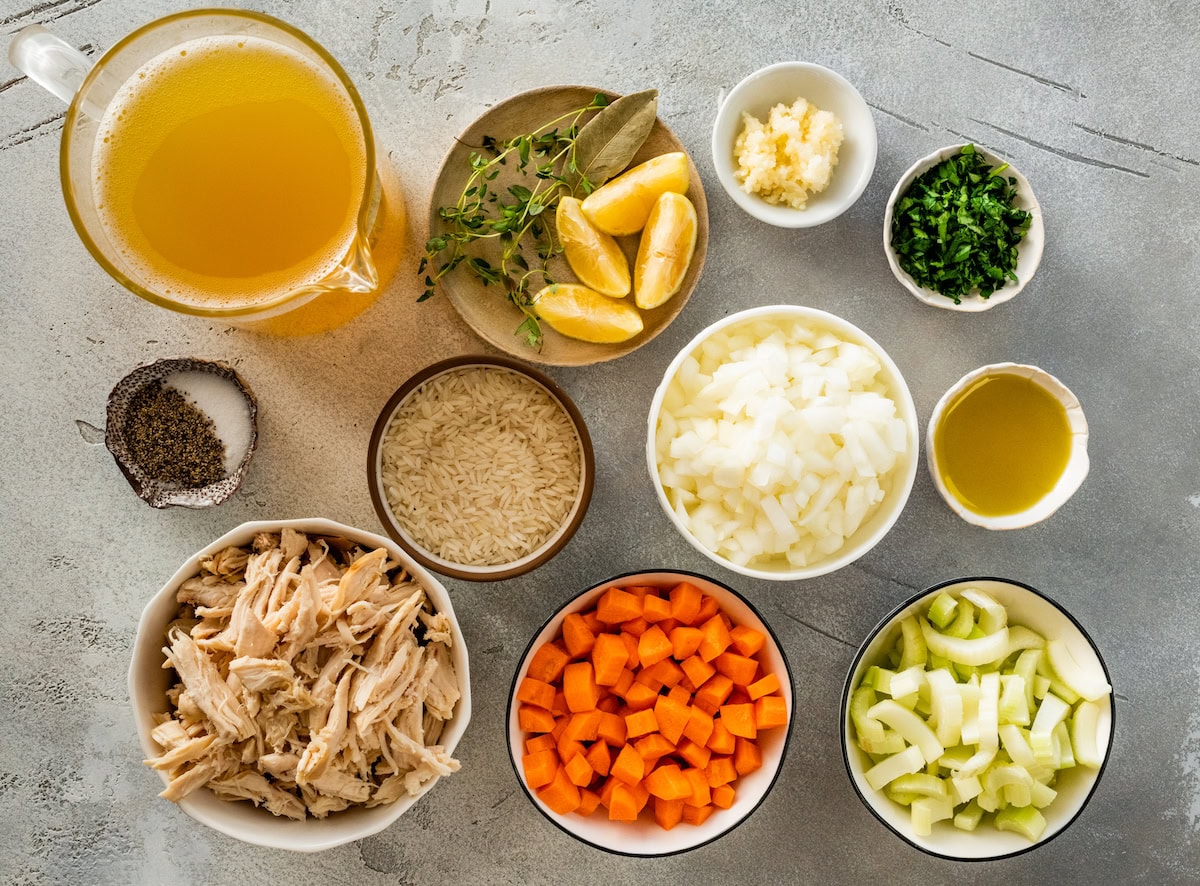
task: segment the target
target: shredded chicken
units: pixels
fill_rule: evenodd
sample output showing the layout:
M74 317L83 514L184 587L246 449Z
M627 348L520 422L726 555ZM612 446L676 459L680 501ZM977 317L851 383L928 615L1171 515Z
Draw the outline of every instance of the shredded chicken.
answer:
M461 695L451 656L452 632L448 617L432 610L424 591L380 549L366 552L344 539L312 537L288 529L279 534L259 533L250 549L230 547L203 561L200 574L184 582L176 595L182 610L168 628L164 668L173 668L179 681L167 694L171 712L157 716L152 736L162 750L146 764L167 774L170 783L160 796L176 801L205 785L221 798L248 801L277 815L295 819L321 818L354 805L376 806L422 792L433 780L457 771L460 764L437 742Z

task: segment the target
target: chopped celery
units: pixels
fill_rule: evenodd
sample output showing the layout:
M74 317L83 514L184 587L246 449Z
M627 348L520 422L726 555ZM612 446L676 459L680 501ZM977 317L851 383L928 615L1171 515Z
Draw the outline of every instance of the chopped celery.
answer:
M1021 652L1013 667L1013 675L1022 677L1025 682L1025 691L1027 711L1028 716L1032 716L1035 707L1034 680L1038 663L1043 653L1041 649L1029 649Z
M1048 693L1042 700L1030 730L1030 745L1038 762L1048 763L1053 761L1053 745L1052 734L1056 725L1064 720L1070 711L1070 705L1052 693Z
M1100 766L1102 759L1098 744L1098 732L1100 708L1094 701L1083 701L1076 709L1070 728L1070 737L1075 761L1080 765L1096 768Z
M919 626L917 619L911 615L901 619L901 625L903 648L901 660L897 669L901 671L916 665L924 666L927 658L926 642L922 635L923 622Z
M1071 653L1064 640L1055 639L1048 642L1046 648L1048 658L1059 681L1067 686L1077 695L1088 701L1093 702L1111 693L1111 687L1108 683L1099 664L1087 667L1079 663Z
M952 818L953 814L953 807L948 798L924 797L913 801L910 807L912 824L914 833L919 836L929 836L932 831L932 823Z
M935 670L942 669L949 670L954 666L951 661L946 657L930 654L928 657L928 670Z
M914 801L925 795L916 793L899 791L896 790L890 785L883 789L884 794L891 800L899 805L908 806Z
M1032 842L1036 842L1045 830L1046 824L1045 819L1037 809L1031 806L1020 807L1011 807L997 812L994 821L995 827L999 830L1020 833Z
M930 607L928 614L929 620L942 631L953 621L958 605L958 601L948 593L942 591L934 600Z
M1010 626L1007 655L1011 656L1015 652L1031 649L1042 649L1046 644L1045 639L1039 634L1023 626Z
M980 750L997 750L999 746L998 738L999 716L999 673L984 673L980 679L980 694L977 723L978 727L978 742Z
M999 727L999 737L1004 748L1012 762L1028 769L1036 765L1037 761L1022 729L1018 725L1006 724Z
M923 664L913 666L898 672L891 678L889 694L896 699L904 698L918 693L922 686L926 684L926 676Z
M978 627L986 634L994 633L1007 625L1007 610L991 596L976 588L966 588L961 593L962 597L976 606L979 611L977 622Z
M947 748L938 762L941 768L954 772L958 771L974 753L973 749L964 745L960 745Z
M1072 743L1069 736L1067 722L1061 722L1056 725L1052 734L1054 741L1056 756L1056 769L1065 769L1074 767L1076 762L1073 752Z
M850 708L850 716L860 742L865 740L871 744L882 743L884 736L884 729L883 724L866 714L870 707L876 703L877 699L875 691L867 686L861 686L852 693Z
M962 830L973 831L977 828L982 818L983 810L974 798L965 808L954 816L953 822L955 827Z
M858 740L860 747L868 754L882 758L901 752L908 746L905 740L893 730L885 729L882 739L876 740L869 740L860 736Z
M1050 690L1050 685L1051 681L1045 676L1038 674L1033 678L1033 693L1036 701L1042 699Z
M952 798L957 805L971 801L981 793L983 789L981 781L978 776L970 776L965 778L955 777L950 778L950 789Z
M974 639L962 639L939 633L926 622L922 621L920 625L924 640L929 652L948 658L954 662L974 666L979 666L1005 658L1008 642L1008 630L1006 626L992 634Z
M936 776L923 773L914 773L901 776L893 781L889 786L891 790L903 793L916 794L922 796L944 798L948 796L948 788L946 782Z
M861 685L871 687L877 691L890 695L892 694L890 689L891 679L895 674L893 670L872 665L868 670L862 681Z
M1031 805L1039 809L1047 807L1053 802L1057 795L1057 791L1050 787L1035 780L1030 787L1031 799Z
M936 724L935 732L943 747L950 747L958 744L961 739L961 731L963 720L963 701L953 677L947 669L931 670L926 676L930 694L931 715Z
M922 719L911 711L903 707L893 700L884 700L877 703L869 709L868 715L895 729L906 741L918 748L925 762L935 761L944 753L944 748L933 731Z
M874 790L879 790L900 776L917 772L923 768L925 761L918 747L912 746L883 760L866 771L864 775L866 781Z
M968 601L961 599L955 620L944 632L948 636L965 639L975 626L975 607Z
M1025 768L1014 764L992 766L986 773L983 780L986 793L1004 796L1009 805L1018 806L1029 806L1031 801L1030 791L1033 780Z
M1005 674L1000 676L1001 688L999 707L999 719L1001 724L1029 725L1031 721L1029 708L1026 696L1026 686L1024 678L1018 674Z
M961 739L963 744L978 745L979 736L978 715L980 690L977 678L973 678L968 682L958 684L958 690L962 698L963 712L961 731Z
M961 778L977 775L985 771L994 760L998 751L994 749L979 750L968 759L958 771L955 775Z

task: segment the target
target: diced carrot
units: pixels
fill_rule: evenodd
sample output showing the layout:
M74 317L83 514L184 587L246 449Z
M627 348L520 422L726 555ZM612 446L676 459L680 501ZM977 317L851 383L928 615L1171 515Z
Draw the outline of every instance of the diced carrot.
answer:
M735 738L720 719L715 719L713 723L713 731L706 746L716 754L732 754L735 749Z
M614 747L625 744L627 737L627 731L624 717L614 713L602 712L597 732L598 739Z
M563 648L551 642L546 642L531 657L527 675L547 683L553 683L557 682L570 658Z
M555 715L554 722L554 727L551 731L551 734L554 738L556 742L560 739L569 722L569 714Z
M609 713L615 713L621 705L621 699L617 696L610 693L605 693L597 703L597 710Z
M719 712L721 720L735 737L753 739L757 737L757 729L755 724L754 707L750 704L727 704L720 707Z
M598 794L586 788L580 788L581 801L579 806L576 811L580 815L587 816L591 815L598 807L600 803L600 798Z
M628 650L619 635L602 633L595 637L591 651L591 659L596 683L601 686L613 686L617 684L628 660Z
M596 740L602 712L597 709L573 714L569 718L567 727L562 736L567 739L588 742Z
M611 777L618 779L628 785L639 783L645 775L645 764L643 758L631 744L625 744L621 749L610 768Z
M577 613L569 613L564 618L562 628L563 642L569 655L573 658L580 658L586 656L591 650L596 638L595 634L590 630L581 615Z
M720 612L720 605L717 599L709 595L702 595L701 603L692 624L701 624Z
M627 786L634 797L639 814L643 808L647 805L651 797L642 780L635 784Z
M700 629L703 638L697 653L705 662L711 662L727 649L731 645L730 632L718 613L701 624Z
M571 662L565 667L563 675L563 690L567 706L570 712L575 713L593 710L600 696L600 691L595 681L593 667L590 661Z
M657 625L652 625L640 635L638 646L638 658L643 668L650 667L665 659L670 658L672 654L672 645L670 640Z
M744 687L740 687L735 685L726 700L726 704L749 704L753 701Z
M711 787L715 788L734 781L738 775L732 757L723 755L714 755L705 769L706 776Z
M640 638L643 633L647 630L650 624L644 617L640 616L621 623L621 631L630 635L636 638Z
M538 707L550 710L553 706L555 691L554 685L531 677L524 677L519 686L517 694L517 700Z
M526 739L525 744L525 749L526 753L532 753L545 750L554 750L556 747L556 741L553 735L549 733L542 733Z
M694 622L700 610L701 599L702 595L699 589L687 582L681 582L671 589L669 596L671 617L678 619L683 624L690 625Z
M641 616L643 609L642 600L637 596L619 588L611 587L605 591L599 600L596 610L596 617L603 623L609 625L619 624Z
M665 830L670 830L682 820L685 805L682 799L678 800L665 800L655 797L654 806L654 817L657 824Z
M744 625L738 625L731 629L730 634L733 645L741 655L749 657L758 653L765 644L766 637L762 632Z
M710 817L715 809L714 805L698 806L689 805L685 802L682 817L683 822L693 825L701 825Z
M636 670L640 665L638 657L638 638L628 632L622 631L618 635L626 645L627 655L626 667Z
M612 687L612 693L620 698L624 698L630 687L634 684L635 676L634 671L627 667L622 669L621 673L617 681Z
M684 799L693 796L693 786L678 765L674 763L666 763L657 767L645 777L644 784L652 796L665 800Z
M524 732L541 733L550 733L555 727L555 719L552 713L542 708L526 704L521 704L518 709L518 725Z
M663 686L670 687L677 685L685 675L683 670L672 658L668 657L648 667L644 667L639 675L635 678L635 682L641 682L657 690Z
M677 746L675 753L691 766L700 769L706 767L713 753L706 747L688 738L684 738Z
M586 753L586 748L583 743L577 740L560 737L556 745L557 752L560 759L564 764L570 762L575 756L584 756Z
M611 772L612 758L609 746L605 741L597 740L588 747L585 756L589 764L598 776L607 777Z
M611 801L611 797L616 785L621 784L620 780L610 776L601 784L599 794L601 805L607 809L610 805Z
M690 768L682 772L689 783L691 789L689 797L685 798L685 803L691 806L705 806L711 803L711 793L706 774L702 769Z
M685 625L680 625L672 630L669 635L673 648L673 655L676 659L681 661L696 653L699 648L704 636L700 629Z
M732 807L735 797L735 792L733 787L729 784L723 784L711 790L712 801L713 805L719 808L727 809Z
M785 698L778 695L770 695L759 698L754 704L754 713L756 728L760 730L787 725L787 711Z
M581 800L579 787L573 783L567 775L563 766L559 766L551 782L537 791L538 796L547 806L560 815L565 815L576 810L580 806Z
M608 815L610 820L619 821L636 821L639 811L636 797L627 784L617 783L612 791L608 808Z
M747 693L751 699L756 701L764 696L780 691L781 685L778 676L772 672L751 684L747 688Z
M730 678L734 684L743 687L750 685L754 681L758 671L758 663L755 659L728 652L724 652L717 656L713 662L718 672Z
M551 783L559 764L559 758L557 752L552 749L525 754L522 758L523 770L526 782L530 788L535 790Z
M653 765L662 757L675 752L677 746L668 740L660 733L651 733L632 743L635 749L643 759L648 767Z
M692 693L679 684L671 687L666 696L686 706L690 707Z
M689 680L697 687L702 686L716 671L715 667L702 659L699 655L692 655L682 661L681 666Z
M714 730L714 720L712 716L694 705L689 708L689 719L687 724L684 728L684 736L699 745L706 746Z
M594 608L581 613L581 616L590 631L597 636L604 631L606 627L597 617Z
M639 682L634 682L625 695L625 701L628 708L634 711L646 709L653 706L658 696L658 690Z
M626 715L625 720L628 738L634 738L658 731L659 728L654 708L645 708Z
M677 744L682 736L690 715L690 707L683 703L666 695L660 695L656 701L653 710L656 718L658 731L670 742Z
M578 787L586 787L592 782L595 772L583 753L575 756L566 764L564 768L569 779Z
M668 617L657 623L665 634L669 636L674 629L680 626L680 624L678 620L672 617Z
M762 767L762 750L755 742L739 737L736 741L736 745L733 757L733 764L738 774L744 776Z
M697 689L692 703L711 715L715 715L720 706L724 703L733 689L733 681L722 674L716 674Z
M670 604L669 600L661 597L656 594L646 595L643 601L643 617L650 623L658 623L671 617Z

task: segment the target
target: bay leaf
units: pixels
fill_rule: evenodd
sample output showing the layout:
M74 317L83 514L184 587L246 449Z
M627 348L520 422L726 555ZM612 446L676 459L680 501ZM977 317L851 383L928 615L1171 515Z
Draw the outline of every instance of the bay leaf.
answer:
M657 89L651 89L620 97L600 111L580 129L575 143L574 170L566 169L565 176L572 187L576 187L581 177L586 177L593 187L598 187L625 169L649 136L657 117Z

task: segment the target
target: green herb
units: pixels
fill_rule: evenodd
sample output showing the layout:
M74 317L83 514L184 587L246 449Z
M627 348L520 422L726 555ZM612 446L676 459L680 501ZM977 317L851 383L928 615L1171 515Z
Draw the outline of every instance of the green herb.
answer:
M532 303L531 282L553 283L548 263L562 250L554 237L553 210L561 196L586 195L627 166L648 135L656 117L656 90L621 97L610 105L605 95L597 93L588 104L548 121L532 131L500 142L486 135L479 151L469 154L469 172L456 205L438 208L445 229L428 239L418 272L423 275L424 290L418 302L434 296L437 283L462 265L486 286L497 284L525 317L515 333L537 349L542 345L542 331ZM496 179L512 160L519 180L505 186ZM581 128L581 120L594 110L599 112Z
M1018 246L1031 225L1031 214L1012 205L1017 193L1015 178L1002 176L1008 163L992 169L970 143L953 155L919 176L897 202L892 219L891 242L900 266L918 284L953 299L956 304L976 290L984 300L1009 281L1017 282Z

